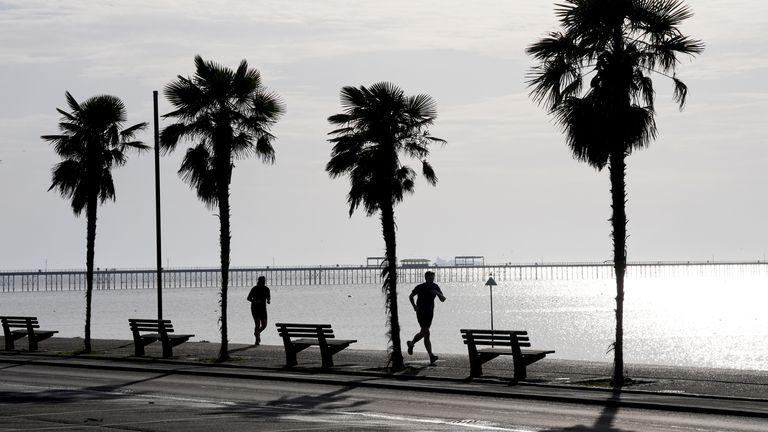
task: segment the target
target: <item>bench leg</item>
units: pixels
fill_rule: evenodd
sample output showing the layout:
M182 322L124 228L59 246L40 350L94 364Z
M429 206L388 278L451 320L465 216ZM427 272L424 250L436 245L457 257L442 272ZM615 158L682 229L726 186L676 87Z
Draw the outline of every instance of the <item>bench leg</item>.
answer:
M298 364L297 359L297 353L293 347L289 347L291 348L286 348L286 364L288 367L292 367L297 365Z
M34 335L30 335L28 336L29 346L29 350L30 352L34 352L38 350L38 341L36 336Z
M140 357L145 355L145 351L143 341L139 340L134 340L135 351L134 355L137 357Z
M333 359L333 355L328 348L325 350L321 350L322 366L323 370L324 369L332 368L334 366Z
M286 357L286 366L289 367L295 366L298 364L297 359L297 351L295 346L289 341L284 341L284 345Z
M5 337L5 350L6 350L10 351L15 350L15 346L14 339L13 337Z
M517 380L525 380L527 376L526 365L523 361L522 361L513 360L514 364L514 378Z
M546 354L539 354L537 355L527 355L520 359L515 358L514 361L515 374L515 378L519 380L524 380L527 375L527 366L546 357Z
M163 358L169 358L173 356L173 349L171 343L168 341L164 341L162 342L163 352Z
M470 376L473 377L478 377L482 376L483 372L482 371L482 363L479 358L475 357L470 357Z

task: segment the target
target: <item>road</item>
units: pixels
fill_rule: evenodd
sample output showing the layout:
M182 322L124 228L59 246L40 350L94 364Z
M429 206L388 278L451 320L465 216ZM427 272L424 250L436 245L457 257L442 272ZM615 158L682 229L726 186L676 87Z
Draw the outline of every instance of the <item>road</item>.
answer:
M766 431L768 422L764 419L570 404L487 397L440 394L347 386L340 386L254 379L208 377L160 372L136 372L2 363L0 367L0 431L205 431L373 431L438 431L475 430L528 432L665 431L683 432Z

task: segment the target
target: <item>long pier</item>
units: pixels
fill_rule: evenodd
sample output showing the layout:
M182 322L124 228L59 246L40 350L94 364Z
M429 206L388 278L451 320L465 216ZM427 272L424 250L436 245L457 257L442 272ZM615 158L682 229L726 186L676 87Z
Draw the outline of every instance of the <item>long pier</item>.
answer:
M411 284L422 282L425 270L435 271L437 282L485 282L491 274L496 281L535 280L580 280L614 278L613 263L571 262L567 263L545 263L458 265L404 266L398 267L398 282ZM229 274L229 287L253 286L259 276L265 276L269 286L296 286L381 284L381 268L377 266L336 265L332 266L231 268ZM627 268L627 278L710 277L721 277L751 275L768 276L768 263L764 261L656 261L652 262L629 262ZM0 272L0 292L59 291L85 290L86 274L84 270L37 270ZM94 272L94 290L155 289L157 272L153 269L99 269ZM218 288L221 283L221 273L219 268L172 268L163 270L163 288Z

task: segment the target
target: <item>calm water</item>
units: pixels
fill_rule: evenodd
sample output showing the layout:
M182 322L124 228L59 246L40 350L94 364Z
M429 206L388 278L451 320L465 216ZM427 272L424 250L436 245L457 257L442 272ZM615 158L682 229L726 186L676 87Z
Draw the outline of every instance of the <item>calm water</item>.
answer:
M768 302L767 277L745 277L627 279L625 310L625 356L627 362L638 363L768 370L768 314L764 313ZM607 279L595 281L527 281L501 282L493 291L494 327L498 329L527 329L531 335L534 347L557 350L553 358L605 361L612 361L612 353L607 353L614 331L614 281ZM265 344L280 344L273 322L331 322L339 337L357 339L356 349L382 349L386 347L383 299L379 287L372 285L273 287L269 329L262 338ZM449 300L437 304L433 328L433 345L436 353L466 353L459 332L459 328L488 328L490 324L489 290L480 283L440 283ZM0 314L38 315L43 328L56 329L65 337L83 336L84 293L75 291L8 293L0 294ZM157 294L151 289L94 292L92 337L130 339L127 319L155 316ZM195 340L218 341L218 291L208 288L177 288L164 290L164 317L172 319L177 331L196 334ZM252 343L252 326L246 288L231 288L229 306L230 342ZM407 298L413 286L409 284L400 287L401 323L404 341L417 331L417 323ZM419 345L416 352L423 356L423 346Z

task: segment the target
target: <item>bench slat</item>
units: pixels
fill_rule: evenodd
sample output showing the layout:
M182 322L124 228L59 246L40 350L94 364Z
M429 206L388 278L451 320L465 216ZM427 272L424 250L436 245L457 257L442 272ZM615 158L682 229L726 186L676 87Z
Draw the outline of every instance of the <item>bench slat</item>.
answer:
M316 338L319 337L318 332L299 331L301 332L282 331L278 331L280 336L288 336L293 338L300 337L312 337ZM322 333L323 337L328 338L336 338L332 333Z
M326 328L330 329L332 326L329 324L307 324L285 323L276 323L277 328L278 327L282 327L305 328Z

